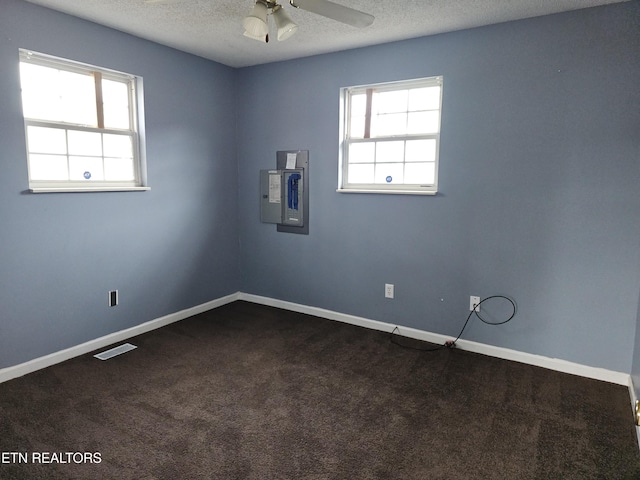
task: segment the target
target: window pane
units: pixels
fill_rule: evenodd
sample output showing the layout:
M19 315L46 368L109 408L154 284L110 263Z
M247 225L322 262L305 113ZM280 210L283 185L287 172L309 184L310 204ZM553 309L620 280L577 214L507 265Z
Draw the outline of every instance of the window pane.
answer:
M376 142L376 163L403 162L404 160L404 141L391 141L387 142Z
M135 173L132 159L122 158L104 158L104 173L106 181L131 181L135 180Z
M364 117L366 113L366 94L357 94L351 96L351 109L350 113L351 117L360 116Z
M404 167L402 163L392 163L390 164L376 164L375 175L375 179L374 183L379 184L394 184L403 183L403 175Z
M128 83L102 79L102 85L104 120L104 124L106 128L113 128L130 129L129 97L129 87Z
M349 183L358 184L373 183L374 177L374 164L355 164L353 165L349 165L348 170L348 175Z
M124 135L103 134L103 141L104 157L133 158L133 151L131 137Z
M433 86L435 87L418 88L409 90L409 111L428 110L438 110L440 107L440 86Z
M377 93L373 95L372 104L372 109L376 114L400 112L407 112L408 90L396 90L398 91L393 91Z
M46 120L60 120L59 70L52 68L21 62L20 67L23 113L26 118L36 118Z
M29 157L29 174L31 180L68 180L67 157L59 155L45 155L31 154Z
M407 113L397 113L395 114L389 114L379 115L372 118L371 135L373 137L397 135L407 134Z
M28 126L27 132L28 138L28 151L37 153L66 154L67 150L65 130L62 129L42 127Z
M95 90L93 77L87 74L80 74L22 62L20 67L23 102L23 113L25 117L43 120L58 121L80 125L96 125L97 121L96 113Z
M416 162L435 161L436 151L436 139L425 139L423 140L410 140L406 142L405 162Z
M78 181L79 180L88 180L93 181L100 180L104 180L103 167L102 158L90 157L69 157L69 174L70 180Z
M80 131L68 130L68 143L69 153L72 155L81 155L102 156L102 151L101 134L99 133Z
M405 165L405 183L410 184L416 184L431 185L435 183L435 162L426 162L424 163L413 163Z
M47 88L48 86L57 85L57 80L58 70L56 69L33 64L25 62L20 62L20 76L22 89L32 93Z
M350 138L364 138L365 128L365 115L352 117L350 123Z
M130 120L129 111L128 107L122 108L115 108L105 103L104 106L104 120L106 128L110 128L128 130L130 127Z
M357 143L349 145L349 163L373 163L375 159L375 143L371 142L372 143Z
M408 115L408 133L413 134L427 134L438 133L439 129L439 111L427 111L425 112L410 112Z
M95 84L93 76L86 74L79 74L74 72L60 71L60 82L61 108L59 121L81 125L97 126L97 122L95 89Z

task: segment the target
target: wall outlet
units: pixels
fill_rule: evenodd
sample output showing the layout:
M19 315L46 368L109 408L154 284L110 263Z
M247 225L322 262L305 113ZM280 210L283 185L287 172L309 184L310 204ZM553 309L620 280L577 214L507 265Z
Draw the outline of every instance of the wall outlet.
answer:
M392 284L385 284L385 298L389 298L393 299L394 297L394 285Z
M109 291L109 307L113 307L118 305L118 290L111 290L113 291Z
M470 311L480 312L480 305L479 305L481 300L479 296L470 296Z

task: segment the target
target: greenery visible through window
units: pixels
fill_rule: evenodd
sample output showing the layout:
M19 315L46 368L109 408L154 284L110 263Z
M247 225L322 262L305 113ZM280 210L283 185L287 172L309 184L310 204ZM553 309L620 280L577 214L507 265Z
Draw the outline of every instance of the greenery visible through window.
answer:
M32 191L115 190L144 189L144 145L140 127L142 120L137 104L141 78L126 74L48 56L20 49L20 73L28 159L29 186Z
M437 189L442 87L442 77L432 77L422 79L374 85L344 88L341 92L342 111L339 191L435 194Z

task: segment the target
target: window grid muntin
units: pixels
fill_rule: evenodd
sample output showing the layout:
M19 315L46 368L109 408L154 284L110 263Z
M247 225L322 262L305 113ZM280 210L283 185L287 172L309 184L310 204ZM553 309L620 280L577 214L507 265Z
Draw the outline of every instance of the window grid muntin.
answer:
M68 180L39 180L31 179L30 182L39 186L45 186L51 183L57 185L63 182L85 185L117 185L124 184L132 186L138 184L140 174L138 164L136 157L137 143L136 133L121 130L109 129L100 129L88 127L61 125L51 122L25 120L26 128L28 155L47 155L65 157L67 166L67 176ZM133 156L131 160L133 166L134 180L94 180L76 181L71 179L70 168L70 157L87 157L98 158L102 160L102 168L104 177L104 163L105 159L123 158L104 155L104 134L109 135L118 135L130 138ZM48 151L43 151L31 150L28 138L29 126L57 129L61 130L65 132L65 139L66 153L52 153ZM102 155L71 154L69 151L68 134L71 131L79 131L100 134ZM31 169L31 160L28 163L29 172Z
M388 184L378 183L361 183L349 182L350 185L356 185L361 186L366 185L380 187L385 187L392 184L394 189L401 185L406 186L432 187L436 185L438 160L438 150L439 144L438 139L439 135L416 135L408 137L399 137L395 136L383 138L365 139L355 139L348 143L346 150L348 156L351 145L367 145L372 144L376 147L378 143L403 141L403 155L404 157L402 161L378 161L378 149L374 147L373 152L373 160L370 162L363 161L357 162L348 162L347 168L351 165L373 165L375 170L377 165L384 164L403 164L403 172L406 171L406 166L411 165L426 164L430 166L434 169L434 183L397 183L392 181ZM435 149L434 160L414 161L406 161L407 152L406 143L413 140L436 140Z

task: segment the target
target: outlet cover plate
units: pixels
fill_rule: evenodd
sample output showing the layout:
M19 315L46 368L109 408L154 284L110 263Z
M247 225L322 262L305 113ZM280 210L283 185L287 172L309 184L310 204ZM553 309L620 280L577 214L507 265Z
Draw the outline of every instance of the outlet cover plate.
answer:
M385 284L385 298L389 298L393 299L394 297L394 285L392 284Z
M474 306L475 306L475 310L476 312L480 312L480 305L479 305L481 300L479 296L470 296L470 303L469 310L472 311L474 310Z

